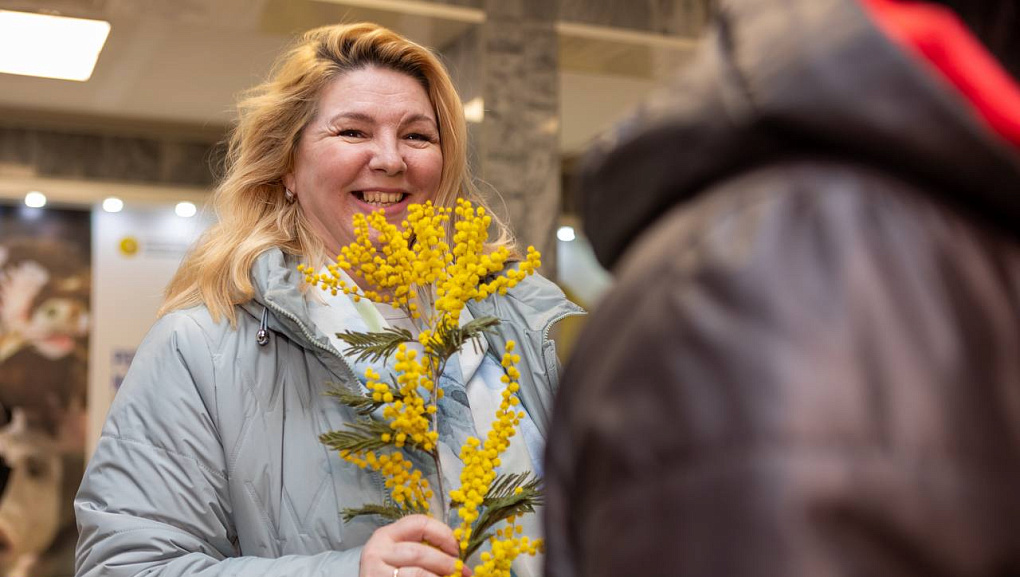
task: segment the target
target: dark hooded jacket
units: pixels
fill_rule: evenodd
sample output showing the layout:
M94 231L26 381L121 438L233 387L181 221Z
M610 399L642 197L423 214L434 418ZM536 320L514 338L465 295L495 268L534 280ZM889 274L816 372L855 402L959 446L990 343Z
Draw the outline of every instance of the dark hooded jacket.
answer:
M703 577L1020 576L1020 152L986 127L962 96L913 55L887 38L854 0L725 0L695 62L670 91L662 92L589 156L582 180L585 228L600 261L615 272L617 283L592 316L568 366L547 444L547 568L549 577L690 576Z

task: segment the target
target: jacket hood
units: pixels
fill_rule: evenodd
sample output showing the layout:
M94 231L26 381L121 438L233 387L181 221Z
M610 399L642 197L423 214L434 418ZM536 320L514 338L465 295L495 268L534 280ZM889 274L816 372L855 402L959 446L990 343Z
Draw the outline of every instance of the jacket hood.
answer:
M595 146L585 159L580 180L586 232L601 263L610 269L640 232L666 212L716 182L761 165L797 158L837 158L876 166L922 184L926 191L1011 233L1020 221L1020 154L1004 140L987 129L962 95L880 31L856 0L721 0L712 26L702 40L697 58L668 89L658 92L646 105Z

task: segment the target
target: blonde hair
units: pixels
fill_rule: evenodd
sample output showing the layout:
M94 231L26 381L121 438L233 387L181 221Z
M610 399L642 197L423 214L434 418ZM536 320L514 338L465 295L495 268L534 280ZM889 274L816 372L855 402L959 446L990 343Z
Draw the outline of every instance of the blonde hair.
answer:
M435 204L446 207L453 206L459 196L484 205L472 182L467 164L467 131L461 101L444 66L432 52L383 27L367 23L325 26L308 32L278 60L270 79L247 92L238 105L239 119L229 139L225 175L212 196L218 221L196 243L168 285L160 315L179 309L204 304L217 322L222 315L236 326L235 306L252 300L255 291L250 274L256 258L273 247L308 260L316 268L322 264L324 249L298 204L285 200L282 177L292 169L294 152L304 127L314 118L320 93L331 81L348 72L373 66L400 71L420 81L426 91L438 117L443 166ZM505 246L516 254L510 230L492 214L500 236L492 247ZM452 239L452 230L447 230L448 240Z

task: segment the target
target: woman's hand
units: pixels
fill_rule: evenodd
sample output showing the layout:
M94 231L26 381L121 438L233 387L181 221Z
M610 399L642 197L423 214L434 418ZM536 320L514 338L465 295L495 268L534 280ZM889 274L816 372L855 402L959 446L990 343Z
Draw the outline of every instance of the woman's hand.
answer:
M411 515L376 530L364 546L361 555L359 577L441 577L453 573L458 556L459 547L451 529L439 521L423 515ZM463 577L471 577L471 570L465 566L462 573Z

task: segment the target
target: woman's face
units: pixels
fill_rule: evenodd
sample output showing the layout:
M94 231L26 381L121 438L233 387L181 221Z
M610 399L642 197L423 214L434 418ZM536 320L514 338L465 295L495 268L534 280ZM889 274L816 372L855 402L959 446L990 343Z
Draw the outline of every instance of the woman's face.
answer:
M314 231L324 243L328 257L339 254L340 248L355 241L351 217L358 213L369 213L383 208L389 222L398 225L405 216L408 204L422 204L436 197L443 165L437 120L427 93L418 81L403 73L376 67L369 67L344 73L326 86L321 94L316 115L303 131L296 149L293 170L284 177L284 184L294 193Z

